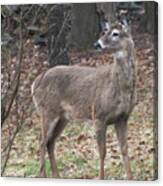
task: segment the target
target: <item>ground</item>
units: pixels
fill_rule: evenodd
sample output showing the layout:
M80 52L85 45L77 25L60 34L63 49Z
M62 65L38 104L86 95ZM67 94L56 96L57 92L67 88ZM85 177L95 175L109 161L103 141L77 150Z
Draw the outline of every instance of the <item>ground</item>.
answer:
M135 180L152 180L156 177L154 175L155 169L155 159L154 157L156 150L154 143L154 130L156 127L154 123L154 104L153 89L154 85L153 74L155 60L153 63L153 47L151 44L150 36L146 34L139 35L138 37L134 37L138 64L138 79L137 84L138 102L132 113L128 123L128 133L129 155L131 159L131 167L133 171L133 176ZM96 144L94 127L86 123L69 123L58 140L56 147L56 154L59 171L62 178L84 178L97 179L98 177L99 165L99 157ZM37 177L39 170L39 155L40 133L40 120L31 101L27 111L31 113L26 119L25 123L16 137L14 142L4 176ZM48 68L47 57L47 47L36 47L29 39L25 44L25 51L23 61L23 73L21 77L21 83L20 92L22 92L22 101L30 97L30 86L37 75ZM107 132L107 153L105 163L105 179L125 179L125 172L123 166L122 159L116 136L115 131L113 126L109 126ZM69 54L72 62L72 64L80 63L82 65L98 66L108 62L112 58L106 53L95 53L91 51L79 52L74 51ZM5 146L8 129L9 124L2 130L2 147ZM50 165L47 157L46 164L46 169L50 178ZM16 58L11 59L11 63L15 62ZM8 120L9 123L12 120Z

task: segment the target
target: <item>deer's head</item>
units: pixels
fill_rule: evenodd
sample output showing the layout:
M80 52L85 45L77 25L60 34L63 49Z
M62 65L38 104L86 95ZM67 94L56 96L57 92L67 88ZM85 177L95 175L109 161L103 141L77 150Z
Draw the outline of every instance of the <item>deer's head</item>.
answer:
M94 45L95 48L98 49L108 49L108 51L115 52L120 50L126 47L126 41L130 40L130 39L132 40L130 32L130 29L126 21L121 22L123 23L117 23L106 28L110 28L108 29L103 32L103 34Z

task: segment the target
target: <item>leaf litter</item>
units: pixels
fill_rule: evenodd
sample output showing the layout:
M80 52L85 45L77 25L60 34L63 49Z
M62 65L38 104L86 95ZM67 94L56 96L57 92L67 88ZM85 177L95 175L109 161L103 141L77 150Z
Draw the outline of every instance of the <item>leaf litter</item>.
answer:
M128 137L129 151L129 155L131 159L133 174L135 180L154 180L155 164L154 154L156 151L154 142L154 130L155 126L154 121L154 104L153 89L154 85L153 74L154 70L153 49L149 44L150 36L146 34L135 38L137 59L138 63L138 72L137 85L138 103L134 109L129 120ZM81 178L98 179L99 161L99 157L95 137L95 132L93 127L86 123L84 124L80 123L77 125L74 123L69 123L56 144L56 154L58 166L60 171L61 177L66 178ZM5 174L5 176L21 176L36 177L39 170L39 155L40 133L40 120L35 110L32 101L31 104L27 106L26 115L27 113L26 123L17 136L14 142ZM22 97L22 104L26 104L25 100L30 97L30 88L33 81L38 74L48 69L47 55L47 47L35 47L31 41L27 39L23 62L23 75L21 78L20 96ZM125 172L123 167L122 158L119 147L114 128L113 126L109 126L107 132L107 153L105 161L105 179L125 179ZM101 53L90 50L83 52L71 51L69 55L72 65L77 65L97 67L101 65L105 65L114 61L108 53ZM6 144L5 133L8 132L7 127L3 129L2 142L2 146ZM50 176L50 165L48 159L46 162L46 168L48 172L48 176ZM14 114L11 114L9 121L8 119L9 124L16 122L14 119ZM17 59L13 57L10 63L15 63ZM31 117L27 114L33 109ZM6 79L4 74L2 81ZM143 44L147 42L147 46Z

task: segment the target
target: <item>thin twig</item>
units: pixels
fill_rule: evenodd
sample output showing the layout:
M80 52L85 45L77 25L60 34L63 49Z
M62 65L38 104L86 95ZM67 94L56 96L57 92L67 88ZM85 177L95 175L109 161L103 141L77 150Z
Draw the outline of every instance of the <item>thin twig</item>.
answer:
M27 17L30 12L31 14L32 9L34 8L35 4L34 4L32 5L31 5L28 11L23 15L23 19Z
M70 13L67 13L67 14L64 20L61 28L59 33L58 34L56 39L55 42L54 51L56 49L57 45L58 44L62 34L65 29L66 25L67 22L69 17Z
M50 48L52 49L52 52L50 53L53 54L56 49L58 46L57 46L59 42L63 32L64 32L65 29L68 21L69 19L70 13L67 13L67 14L63 22L60 30L56 38L54 47ZM51 54L50 56L49 58L51 59L52 55Z

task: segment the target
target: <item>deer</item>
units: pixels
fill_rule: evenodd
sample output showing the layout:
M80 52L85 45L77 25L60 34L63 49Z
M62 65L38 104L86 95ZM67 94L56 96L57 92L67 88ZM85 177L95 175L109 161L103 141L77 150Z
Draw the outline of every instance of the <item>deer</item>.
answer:
M45 164L45 155L47 150L52 172L52 177L59 178L60 176L57 167L55 152L56 139L57 140L68 123L73 120L87 121L93 121L95 128L95 133L99 155L100 170L99 171L99 179L105 179L104 168L106 153L106 133L108 125L114 125L117 137L120 147L123 159L125 171L126 171L127 179L133 179L128 151L127 135L128 137L128 120L134 108L136 100L136 90L135 86L136 82L136 58L134 42L132 38L130 27L125 23L119 23L109 27L109 29L105 31L94 45L96 49L104 50L109 52L113 55L114 63L98 67L93 67L73 65L69 66L56 66L39 75L34 81L32 85L32 93L33 101L41 119L42 127L41 132L42 136L40 154L40 177L46 177Z

